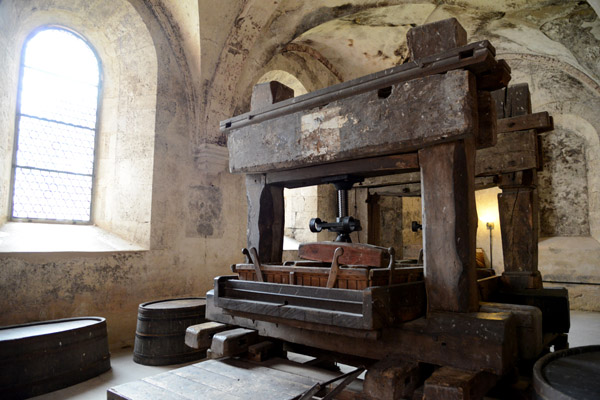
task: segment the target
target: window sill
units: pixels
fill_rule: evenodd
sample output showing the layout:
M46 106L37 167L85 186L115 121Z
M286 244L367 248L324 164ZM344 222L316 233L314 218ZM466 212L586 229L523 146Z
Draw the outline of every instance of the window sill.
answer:
M146 249L140 246L122 239L98 227L89 225L68 225L37 223L8 222L0 227L0 253L67 252L104 252L127 251L141 251Z

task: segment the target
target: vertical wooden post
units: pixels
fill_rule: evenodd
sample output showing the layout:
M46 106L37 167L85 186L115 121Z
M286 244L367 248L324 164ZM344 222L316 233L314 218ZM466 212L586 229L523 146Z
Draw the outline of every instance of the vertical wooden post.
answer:
M474 191L474 170L475 150L473 140L452 142L419 150L419 161L421 168L424 262L428 311L474 312L478 310L479 302L477 287L475 258L477 218Z
M261 262L278 262L282 260L284 226L284 208L283 187L266 184L265 176L260 174L248 174L246 178L246 185L248 209L247 242L248 247L255 247L258 251ZM278 82L273 81L256 85L253 90L251 104L253 110L290 98L294 96L293 90Z
M419 162L421 170L421 184L423 219L423 235L425 278L429 311L474 312L479 308L475 264L476 230L476 213L474 191L474 175L475 147L474 138L434 146L419 150ZM467 36L465 31L455 18L415 27L407 33L407 41L412 59L417 59L467 44ZM473 93L475 103L478 97Z
M500 175L499 183L502 193L498 194L498 200L504 263L503 281L509 288L514 290L542 288L542 282L540 273L538 269L538 226L539 216L537 186L537 173L535 169ZM519 84L493 93L497 106L497 113L500 118L505 118L531 114L530 92L527 84Z

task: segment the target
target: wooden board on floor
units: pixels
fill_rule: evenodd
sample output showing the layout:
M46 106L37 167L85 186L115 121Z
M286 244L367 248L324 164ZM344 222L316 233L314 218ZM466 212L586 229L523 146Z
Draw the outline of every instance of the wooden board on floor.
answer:
M321 373L315 368L308 367L287 360L273 359L266 363L256 363L242 359L226 358L225 359L205 361L111 388L107 392L107 400L172 400L195 399L199 400L208 399L233 400L252 399L271 400L290 399L301 394L317 383L324 382L341 373L325 372ZM353 398L363 388L356 384L348 387L341 398Z

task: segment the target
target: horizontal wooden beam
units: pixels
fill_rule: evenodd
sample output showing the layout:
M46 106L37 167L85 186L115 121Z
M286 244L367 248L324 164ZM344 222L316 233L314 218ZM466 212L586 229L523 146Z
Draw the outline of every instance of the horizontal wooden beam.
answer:
M378 360L388 356L398 356L417 361L438 365L442 365L474 371L484 370L499 375L503 375L511 370L517 358L517 326L515 317L510 312L488 313L433 313L427 318L421 318L392 327L383 329L377 339L371 338L369 330L363 330L363 335L345 336L344 330L333 333L325 325L303 324L297 320L293 325L284 319L265 321L255 315L232 314L215 305L213 294L211 290L207 294L207 319L258 330L261 335L344 354Z
M367 158L339 162L335 163L267 173L266 178L267 184L280 185L291 188L315 185L330 182L337 177L350 175L358 177L368 177L413 171L418 171L419 167L418 162L418 158L416 153L406 153L404 154Z
M497 127L498 133L504 133L527 130L531 129L535 129L537 133L541 133L554 130L553 119L548 112L539 112L537 113L500 119L497 122Z
M442 75L434 75L396 84L384 89L374 90L334 101L325 106L296 112L232 130L228 140L230 172L263 173L363 158L411 152L430 145L474 136L477 132L477 95L474 75L465 70L455 70Z
M495 73L499 68L505 70L510 79L510 69L503 60L495 60L495 49L488 40L484 40L448 50L431 56L425 57L388 69L334 85L290 99L282 101L221 121L220 130L227 132L248 125L257 123L284 115L323 106L337 100L373 90L383 89L395 84L430 75L444 73L452 70L467 69L480 76L493 75L494 79L483 79L483 85L478 78L478 90L495 90L507 85L503 82L499 82Z

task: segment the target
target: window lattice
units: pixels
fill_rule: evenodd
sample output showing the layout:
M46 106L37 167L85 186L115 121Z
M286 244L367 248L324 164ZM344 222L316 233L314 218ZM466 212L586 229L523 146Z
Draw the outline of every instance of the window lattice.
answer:
M98 61L93 52L83 40L70 32L60 29L48 29L38 33L26 43L21 81L20 104L17 117L17 141L14 171L12 217L16 219L90 222L99 77Z

